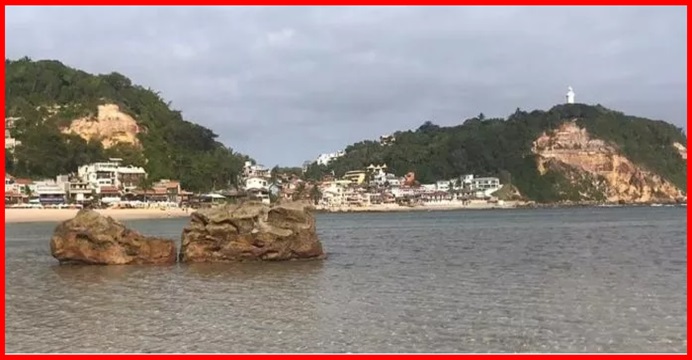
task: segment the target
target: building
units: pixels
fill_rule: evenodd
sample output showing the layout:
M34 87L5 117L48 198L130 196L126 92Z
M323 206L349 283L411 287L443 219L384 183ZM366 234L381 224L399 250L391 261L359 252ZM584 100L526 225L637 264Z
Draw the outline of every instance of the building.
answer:
M451 181L440 180L442 181L437 181L435 185L435 188L437 191L446 192L452 189L452 184L449 182Z
M394 135L388 134L390 135L383 135L379 137L380 145L385 146L390 145L394 143L396 139Z
M246 180L244 188L247 191L260 189L258 190L267 189L268 189L269 185L269 181L265 178L255 177L251 177Z
M302 172L304 173L308 171L309 166L313 164L313 162L309 160L306 160L302 165Z
M263 178L267 178L267 179L271 177L270 170L262 165L258 164L254 164L250 161L246 161L243 170L242 176L244 180L248 179L252 177Z
M336 180L322 183L320 190L322 197L319 202L322 205L337 207L346 204L346 200L348 191L348 187L353 183L349 180Z
M479 177L477 178L473 175L463 175L460 180L461 180L460 193L465 197L469 197L486 198L491 196L491 194L500 189L502 185L501 184L499 178L493 177Z
M73 203L82 204L87 203L92 201L94 196L96 192L94 188L87 182L81 181L71 181L66 184L67 186L67 194L68 202Z
M36 187L36 194L41 205L58 205L66 203L66 192L63 185L51 180L45 180L47 181L37 182Z
M363 184L366 181L367 177L367 172L363 170L353 170L355 171L350 171L346 172L342 178L345 180L349 180L352 184L359 185Z
M480 178L474 178L472 181L471 188L475 190L483 190L481 191L490 190L496 190L500 188L500 182L498 178L492 177L482 177Z
M572 87L570 85L568 88L568 91L566 95L566 100L567 104L574 104L575 102L575 94Z
M15 121L21 119L16 117L9 117L5 119L5 149L12 151L16 146L21 145L21 142L12 137L11 131L14 127Z
M23 191L23 187L16 182L14 177L6 173L5 178L5 204L15 204L28 202L28 197Z
M323 165L326 166L332 161L340 157L345 155L345 151L339 151L334 153L330 153L320 154L317 158L315 162L319 165Z
M127 190L131 190L137 188L146 177L147 175L146 171L141 167L127 166L122 166L122 159L116 158L111 158L105 162L98 162L80 166L77 173L81 181L89 183L99 194L103 188L113 188Z
M131 190L136 188L141 185L144 180L147 176L146 172L143 168L139 167L129 166L118 166L116 173L116 187L126 190Z
M401 179L390 173L386 173L382 172L383 173L376 173L373 177L372 183L377 186L382 187L399 187L402 183Z
M14 192L19 193L20 191L19 185L16 182L14 177L8 174L5 174L5 193L9 193Z

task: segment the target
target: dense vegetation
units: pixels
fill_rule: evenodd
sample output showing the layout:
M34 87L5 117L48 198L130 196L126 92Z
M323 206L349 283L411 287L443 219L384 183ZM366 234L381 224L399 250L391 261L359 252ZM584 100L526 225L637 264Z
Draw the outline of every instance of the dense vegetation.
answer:
M216 140L217 135L208 129L183 119L181 113L172 109L156 92L133 84L128 78L120 74L94 75L68 67L57 61L34 61L24 58L16 61L6 60L6 99L5 116L18 118L12 135L23 143L11 154L7 154L5 160L6 172L25 177L40 178L75 172L80 165L113 157L122 157L128 164L144 166L152 180L167 178L180 180L184 188L195 191L202 191L234 183L246 157L233 151ZM98 104L113 103L118 105L122 111L133 116L145 131L138 135L143 149L122 144L105 150L98 141L86 141L78 136L62 134L59 127L67 125L74 119L96 113Z
M457 126L443 128L428 121L415 130L395 133L396 141L391 145L385 147L374 141L365 141L346 147L344 156L334 161L327 167L314 164L308 168L307 177L318 178L333 171L339 177L348 170L361 169L370 164L387 164L390 171L400 176L409 171L414 171L418 180L424 183L470 174L499 177L502 182L516 186L522 194L537 201L548 202L578 197L578 189L568 189L563 173L552 171L541 176L537 170L535 157L531 152L532 142L543 132L555 129L566 119L578 118L578 124L585 127L594 136L615 144L625 156L686 190L686 164L673 146L674 141L686 144L686 137L681 129L667 123L629 116L602 107L579 104L557 105L548 111L517 111L506 119L486 119L482 114ZM579 181L571 186L586 186L584 181ZM595 189L582 189L590 192Z

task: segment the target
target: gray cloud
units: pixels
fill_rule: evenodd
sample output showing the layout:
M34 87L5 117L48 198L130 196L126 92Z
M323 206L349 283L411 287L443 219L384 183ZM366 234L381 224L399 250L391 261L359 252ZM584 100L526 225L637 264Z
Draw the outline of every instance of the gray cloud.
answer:
M357 7L347 8L325 7L227 7L223 8L83 7L6 7L6 57L13 58L55 59L93 73L121 72L140 84L157 90L189 119L213 129L226 144L267 164L297 165L324 152L336 151L353 142L402 129L415 128L428 119L446 126L480 113L503 117L517 109L546 109L562 101L567 84L575 87L578 102L597 103L629 113L669 121L686 129L686 7Z

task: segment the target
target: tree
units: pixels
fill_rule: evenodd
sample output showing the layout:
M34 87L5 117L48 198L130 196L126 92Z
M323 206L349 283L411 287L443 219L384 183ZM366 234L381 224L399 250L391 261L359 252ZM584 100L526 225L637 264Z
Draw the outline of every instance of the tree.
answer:
M322 193L319 188L318 186L314 185L311 189L310 193L310 197L315 205L318 205L320 200L322 197Z
M138 186L144 193L144 202L148 202L148 197L147 193L153 190L153 186L154 182L153 181L150 177L146 176L142 177L141 176Z
M565 188L586 186L566 180L564 172L542 174L537 171L535 155L532 151L532 143L544 132L557 128L567 120L577 118L577 124L587 130L592 136L613 144L632 161L670 181L686 192L686 163L675 148L674 143L687 144L687 138L677 127L667 123L629 116L607 109L580 104L558 105L547 111L536 110L529 112L518 109L506 119L491 119L479 120L480 116L466 121L461 125L441 128L428 121L414 131L397 132L396 141L390 146L380 146L378 142L364 141L347 146L345 155L324 166L313 165L309 168L310 178L318 179L315 173L324 174L332 172L339 176L350 170L364 169L371 163L387 163L390 172L400 177L412 170L416 175L416 179L422 183L429 183L442 179L448 179L467 174L499 177L502 183L511 185L527 198L541 202L558 201L574 191ZM583 189L585 194L594 193L593 189Z
M112 157L121 157L126 165L143 166L152 179L157 180L164 178L180 180L184 188L195 191L206 191L216 184L226 186L235 182L247 156L236 152L217 141L217 135L211 130L184 119L179 111L170 108L170 103L166 101L156 92L134 84L125 76L115 72L105 75L93 75L68 67L57 61L34 61L24 58L16 61L6 60L6 117L16 117L21 118L15 123L14 136L23 143L16 148L14 161L6 161L6 170L11 169L18 176L37 178L48 177L74 172L78 166ZM135 118L140 131L137 136L143 147L119 144L105 150L99 141L87 141L77 136L63 134L59 128L69 125L74 119L97 114L97 106L106 103L118 105L121 111Z

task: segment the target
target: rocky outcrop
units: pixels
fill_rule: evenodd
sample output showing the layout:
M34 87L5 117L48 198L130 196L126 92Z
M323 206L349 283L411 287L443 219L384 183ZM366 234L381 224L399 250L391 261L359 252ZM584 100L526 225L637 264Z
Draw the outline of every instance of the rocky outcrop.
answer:
M619 153L616 147L599 139L593 139L585 129L579 127L575 121L564 122L557 130L548 133L544 133L534 141L532 151L539 156L537 166L540 173L544 174L550 170L558 171L573 183L580 183L580 188L589 190L580 192L581 200L594 200L599 198L611 202L639 203L676 201L684 197L684 193L672 183L649 171L635 164L627 158Z
M171 264L176 262L176 248L174 241L146 236L127 228L121 223L110 217L104 216L95 211L85 209L78 212L74 218L63 222L57 226L51 239L50 246L52 255L62 263L98 264L103 265L139 264Z
M682 159L686 160L687 158L687 151L686 147L682 144L678 142L674 142L673 145L678 151Z
M135 119L129 115L121 111L117 105L113 104L106 104L104 105L99 105L97 115L73 120L70 125L62 130L65 133L69 133L78 135L86 140L95 140L100 141L104 148L109 148L119 143L126 144L137 147L142 147L137 135L142 132Z
M238 205L230 205L200 210L192 214L189 225L183 230L180 262L231 262L249 260L271 260L316 259L324 258L325 254L316 233L315 219L312 213L312 206L305 202L289 202L270 207L259 202L251 201Z

